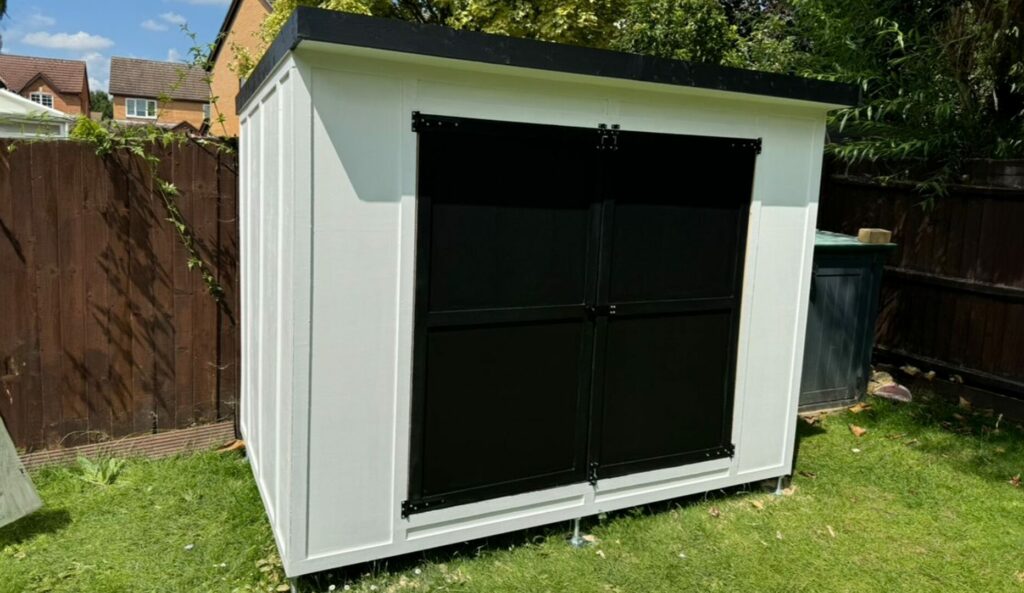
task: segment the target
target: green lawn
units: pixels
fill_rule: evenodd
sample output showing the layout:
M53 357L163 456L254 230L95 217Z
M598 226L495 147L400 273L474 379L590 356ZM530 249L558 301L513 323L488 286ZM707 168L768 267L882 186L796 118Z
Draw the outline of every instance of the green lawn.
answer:
M449 548L442 551L301 580L300 591L343 589L397 593L402 591L539 592L818 591L915 591L1024 592L1024 489L1010 483L1024 468L1024 434L1020 427L983 413L975 414L936 403L901 406L872 400L872 411L831 415L813 427L801 422L798 468L790 495L775 498L757 485L748 492L732 492L588 520L585 527L598 541L579 551L566 546L567 525ZM49 469L34 475L47 507L34 517L0 530L0 591L166 592L171 591L273 591L282 585L268 527L247 467L237 456L212 453L162 461L131 461L111 486L83 482L73 469ZM850 433L850 422L869 430L859 438Z

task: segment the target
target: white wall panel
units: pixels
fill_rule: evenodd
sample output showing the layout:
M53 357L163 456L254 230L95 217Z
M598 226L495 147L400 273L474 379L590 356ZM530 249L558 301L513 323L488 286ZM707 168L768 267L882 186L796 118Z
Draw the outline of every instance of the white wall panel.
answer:
M339 549L358 548L390 541L392 533L395 404L400 227L400 155L404 129L401 122L402 82L399 78L342 74L318 70L313 73L313 140L313 316L310 442L331 443L331 447L315 446L310 449L308 554L315 555ZM336 510L347 505L362 509L361 513L340 513Z

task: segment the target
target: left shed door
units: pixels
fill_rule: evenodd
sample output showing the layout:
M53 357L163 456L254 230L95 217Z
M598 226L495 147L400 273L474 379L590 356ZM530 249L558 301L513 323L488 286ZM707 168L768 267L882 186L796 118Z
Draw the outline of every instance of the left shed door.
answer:
M587 414L593 330L585 306L595 291L599 206L594 200L593 169L586 166L596 140L595 130L432 117L418 118L418 196L417 291L409 505L413 511L585 481Z

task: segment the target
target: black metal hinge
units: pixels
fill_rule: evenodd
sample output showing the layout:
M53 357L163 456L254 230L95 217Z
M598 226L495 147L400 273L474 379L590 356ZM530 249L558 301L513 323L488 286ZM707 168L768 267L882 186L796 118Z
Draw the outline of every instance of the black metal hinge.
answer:
M732 148L737 148L745 150L753 150L755 154L762 154L762 141L761 137L756 139L736 141L731 144Z
M598 470L599 464L596 462L592 462L588 465L587 478L588 482L592 485L596 485L598 478Z
M412 111L412 126L411 128L413 132L420 132L430 129L444 129L459 128L460 124L457 118L424 115L418 111Z
M403 519L412 514L426 511L435 506L442 505L446 502L444 499L439 499L432 501L412 501L406 500L401 503L401 516Z
M602 123L598 125L598 143L596 147L599 150L606 150L617 151L619 147L618 142L620 127L617 123L610 126Z

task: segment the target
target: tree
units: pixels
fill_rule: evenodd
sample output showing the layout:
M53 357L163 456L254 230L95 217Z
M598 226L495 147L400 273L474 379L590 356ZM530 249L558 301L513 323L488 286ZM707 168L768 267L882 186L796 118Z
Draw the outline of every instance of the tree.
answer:
M739 41L739 34L735 25L731 24L722 5L718 0L632 0L628 6L621 28L613 43L614 48L637 53L693 61L738 65L738 56L735 51Z
M793 0L793 34L802 46L794 61L795 70L806 75L854 83L862 88L863 98L859 106L836 113L831 121L835 142L828 149L844 162L855 163L866 160L898 164L891 170L906 177L911 167L919 188L932 196L944 193L946 186L957 178L966 158L1020 158L1024 151L1024 0Z
M109 95L102 90L90 91L90 96L91 110L102 113L102 119L113 119L113 105Z

